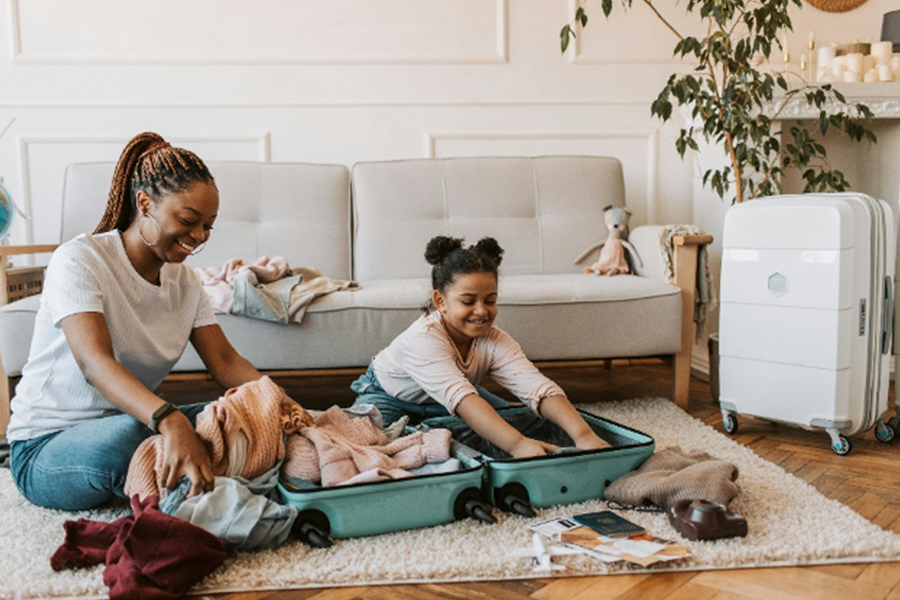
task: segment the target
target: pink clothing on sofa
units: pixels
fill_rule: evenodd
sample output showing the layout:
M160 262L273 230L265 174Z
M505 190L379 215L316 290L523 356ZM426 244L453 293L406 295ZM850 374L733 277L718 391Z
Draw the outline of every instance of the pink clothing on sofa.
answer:
M288 269L288 264L284 258L280 256L273 257L263 256L253 261L249 261L241 258L232 258L220 267L204 267L195 269L214 309L227 313L232 311L234 294L233 283L234 276L242 269L249 269L255 273L259 282L263 283L275 281L284 276Z
M545 398L565 394L559 386L542 374L528 359L517 342L497 327L492 327L484 337L473 338L468 356L462 357L447 330L440 313L433 311L417 320L374 358L373 365L379 383L388 394L403 401L420 404L433 400L441 404L453 415L458 405L466 396L477 393L475 387L487 376L526 402L537 413L539 403Z

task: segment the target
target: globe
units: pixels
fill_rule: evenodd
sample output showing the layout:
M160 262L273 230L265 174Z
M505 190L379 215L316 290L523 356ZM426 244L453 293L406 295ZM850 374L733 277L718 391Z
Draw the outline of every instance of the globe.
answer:
M3 240L8 234L13 221L14 207L11 195L8 192L1 184L0 187L0 240Z

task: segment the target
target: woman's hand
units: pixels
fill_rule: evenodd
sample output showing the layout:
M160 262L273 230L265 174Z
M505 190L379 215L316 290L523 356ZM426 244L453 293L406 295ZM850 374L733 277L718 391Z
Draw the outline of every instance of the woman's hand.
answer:
M539 456L544 456L552 452L559 450L558 446L523 436L520 440L513 445L508 451L515 458L525 458Z
M172 491L183 476L187 476L192 483L188 498L214 489L214 478L210 459L207 451L187 417L179 411L174 411L159 422L158 429L163 437L163 461L161 477L165 489Z

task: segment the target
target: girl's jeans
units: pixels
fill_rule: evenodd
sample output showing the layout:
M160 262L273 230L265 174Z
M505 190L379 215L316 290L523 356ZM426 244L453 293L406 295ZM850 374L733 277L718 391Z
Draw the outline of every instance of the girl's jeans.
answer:
M11 470L16 486L27 499L39 506L67 510L81 510L96 507L115 496L126 497L123 489L131 458L140 444L154 433L131 415L121 414L102 418L28 440L12 441L10 445L11 455ZM207 403L199 403L178 407L193 424Z
M442 405L433 401L423 404L418 404L406 402L389 395L381 386L375 374L373 367L370 365L366 373L361 376L351 384L351 389L359 395L353 405L364 404L374 404L381 413L384 426L387 427L405 415L409 416L411 424L415 424L427 418L443 416L448 416L450 412ZM479 395L496 409L518 405L508 401L492 393L482 386L475 386Z

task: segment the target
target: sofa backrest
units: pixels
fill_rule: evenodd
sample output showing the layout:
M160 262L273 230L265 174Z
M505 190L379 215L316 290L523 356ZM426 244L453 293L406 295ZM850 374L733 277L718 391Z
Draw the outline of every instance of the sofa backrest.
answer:
M291 266L316 268L328 276L349 279L351 274L349 172L344 165L288 163L224 162L209 161L207 165L215 178L220 195L220 210L210 241L201 253L187 260L193 266L221 266L231 258L255 259L264 256L284 256ZM114 167L114 163L79 163L67 167L64 186L61 243L81 233L91 233L103 214Z
M428 240L435 235L463 236L470 245L485 236L494 236L506 251L501 269L503 274L553 274L578 272L582 268L571 263L589 246L607 237L602 208L609 205L624 206L624 182L621 165L616 158L577 156L549 156L533 158L497 158L493 157L407 160L357 163L352 170L354 257L354 278L360 281L430 276L430 267L422 257Z

